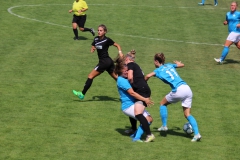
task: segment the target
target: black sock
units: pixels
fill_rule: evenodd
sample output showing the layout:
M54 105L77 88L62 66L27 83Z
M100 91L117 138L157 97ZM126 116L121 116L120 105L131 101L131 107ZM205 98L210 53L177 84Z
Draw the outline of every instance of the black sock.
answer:
M140 122L142 125L143 130L145 131L147 135L151 135L151 133L149 125L147 119L142 115L144 114L139 114L135 116Z
M84 28L83 32L89 31L90 33L91 31L91 29L87 28Z
M73 29L74 34L77 39L78 37L78 30L77 29Z
M83 90L82 93L85 95L88 89L90 88L93 81L93 79L88 78L86 82Z
M137 120L131 117L129 117L129 118L131 125L132 130L137 130L136 124L137 126Z

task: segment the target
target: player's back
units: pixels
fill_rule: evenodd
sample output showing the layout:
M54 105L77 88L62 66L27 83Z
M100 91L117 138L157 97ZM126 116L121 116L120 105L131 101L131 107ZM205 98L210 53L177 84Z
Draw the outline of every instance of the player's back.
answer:
M175 64L169 64L171 63L167 64L161 66L154 71L156 73L156 77L158 77L160 79L165 83L170 85L172 89L172 91L176 91L177 87L183 84L186 84L181 78L178 74L175 68L178 66Z

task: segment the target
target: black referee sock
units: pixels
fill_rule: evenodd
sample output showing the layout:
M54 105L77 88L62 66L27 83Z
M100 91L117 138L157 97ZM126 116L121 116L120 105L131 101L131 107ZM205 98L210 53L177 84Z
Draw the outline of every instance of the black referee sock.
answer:
M137 125L136 127L137 123L137 120L131 117L129 117L129 118L131 125L132 130L137 130Z
M83 32L89 31L90 33L91 31L91 29L87 28L84 28Z
M145 131L147 135L151 135L150 129L147 119L142 115L144 114L139 114L135 116L140 122L142 125L143 130Z
M78 30L77 29L73 29L74 34L77 39L78 37Z
M91 86L93 81L93 79L88 78L86 82L83 90L82 93L85 95L88 90Z

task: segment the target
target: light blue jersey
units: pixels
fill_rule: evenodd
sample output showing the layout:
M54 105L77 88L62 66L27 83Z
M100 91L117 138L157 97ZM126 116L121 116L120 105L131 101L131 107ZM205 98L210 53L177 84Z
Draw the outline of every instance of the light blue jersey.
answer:
M238 11L236 11L232 13L231 12L227 12L226 16L226 20L228 23L228 29L229 33L231 32L235 32L240 33L240 28L236 27L238 23L239 25L240 21L240 12Z
M175 68L177 68L177 66L178 65L169 63L167 64L161 65L160 67L154 70L155 76L160 79L165 83L170 85L172 89L172 92L176 92L177 89L180 85L185 84L187 83L181 79L177 72Z
M117 81L118 92L119 92L121 103L122 103L121 108L123 110L127 109L129 107L134 104L135 100L132 96L128 94L127 90L131 88L132 88L128 80L128 79L123 78L122 76L118 76Z

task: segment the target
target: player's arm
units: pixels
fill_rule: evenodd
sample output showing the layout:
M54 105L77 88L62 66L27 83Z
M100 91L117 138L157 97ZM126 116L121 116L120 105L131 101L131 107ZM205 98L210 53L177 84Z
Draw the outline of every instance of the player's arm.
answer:
M113 46L114 46L118 48L119 56L122 57L123 57L122 51L120 45L114 42Z
M82 9L78 10L79 13L84 12L88 10L88 6L86 2L85 1L81 2L83 3L83 5Z
M128 79L131 84L133 83L133 70L128 70Z
M143 101L149 106L153 104L154 104L153 101L150 100L152 99L143 97L142 96L135 92L134 91L132 88L128 89L127 91L130 95L136 99Z
M84 8L78 11L79 13L84 12L88 10L88 8Z
M145 76L145 80L148 81L148 79L152 77L153 76L155 76L155 72L152 72L150 73Z
M96 47L94 46L92 46L90 52L93 53L96 49Z
M185 66L184 65L181 61L174 61L174 62L177 66L177 68L181 68Z
M225 25L229 24L228 23L228 19L226 14L226 18L224 22L222 23Z
M77 12L80 13L84 12L88 10L88 8L83 8Z

